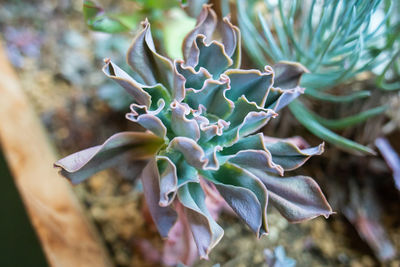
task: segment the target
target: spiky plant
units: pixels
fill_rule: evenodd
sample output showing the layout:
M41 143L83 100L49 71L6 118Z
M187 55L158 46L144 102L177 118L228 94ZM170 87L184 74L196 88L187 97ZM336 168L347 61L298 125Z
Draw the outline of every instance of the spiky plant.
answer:
M385 33L391 32L395 29L383 27L389 15L393 1L389 0L389 4L385 16L381 19L377 19L382 9L382 0L362 1L333 0L289 1L278 0L276 4L269 0L261 1L252 1L237 0L237 8L239 25L245 40L244 45L253 62L260 66L284 60L297 61L309 69L310 73L303 77L301 85L306 88L306 95L316 100L338 103L348 103L360 98L368 97L370 93L364 90L351 92L347 95L336 95L328 93L327 89L331 88L363 71L371 70L385 60L385 54L379 57L375 54L371 53L371 49L378 45ZM384 111L385 107L379 107L368 110L349 117L331 120L323 118L310 110L300 100L296 100L289 107L298 121L314 134L329 142L347 150L371 153L371 149L336 134L332 130L343 129L365 120ZM375 22L379 25L371 27Z
M377 47L373 49L371 53L380 54L385 54L388 59L382 71L379 75L377 79L377 84L383 89L389 91L400 90L400 3L397 1L393 2L389 0L385 1L384 11L389 12L391 8L393 9L391 14L385 24L384 36L385 41L385 45L383 47Z
M139 132L121 132L110 137L104 144L86 149L59 160L54 165L61 168L60 173L75 184L83 181L96 172L115 164L124 156L130 157L132 166L137 167L132 173L132 177L140 177L146 201L153 219L161 235L165 238L180 215L189 225L200 256L204 259L222 237L223 230L212 217L205 204L204 184L213 185L238 216L259 236L267 233L267 204L272 204L289 222L298 222L321 215L328 217L332 211L316 182L306 176L281 177L285 171L300 167L310 156L322 153L323 145L305 149L300 149L291 143L283 141L267 142L262 133L255 133L273 117L277 115L276 111L286 105L304 90L296 85L304 69L300 65L283 63L276 66L275 71L267 65L264 71L239 69L241 56L239 29L231 24L228 18L218 22L215 14L208 6L204 6L195 27L186 37L182 45L184 60L171 60L157 53L153 43L149 22L143 21L143 29L135 38L127 54L127 60L134 71L141 76L142 81L135 80L108 59L103 69L107 76L117 82L135 98L127 118L145 129ZM217 35L221 41L214 40Z

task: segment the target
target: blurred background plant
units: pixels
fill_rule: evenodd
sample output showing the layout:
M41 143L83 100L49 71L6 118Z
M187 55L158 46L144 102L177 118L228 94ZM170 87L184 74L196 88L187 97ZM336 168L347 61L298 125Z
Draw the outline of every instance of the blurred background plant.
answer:
M400 1L395 1L385 0L384 11L385 13L390 12L391 4L393 10L385 23L384 38L385 41L382 49L377 49L376 53L382 52L387 54L388 62L383 64L383 70L381 69L377 72L378 76L377 81L378 86L384 90L400 90L400 22ZM373 49L372 53L376 52Z
M395 47L399 46L398 13L398 4L393 1L383 1L379 0L369 1L286 1L249 1L237 0L238 20L245 41L244 45L251 60L259 67L264 65L286 60L299 62L309 69L311 73L305 74L300 85L306 88L306 96L291 104L290 109L297 120L315 135L341 148L351 152L373 153L372 149L336 134L333 130L343 130L362 122L385 111L388 106L375 106L367 110L357 110L355 114L336 119L327 119L312 111L312 104L318 102L340 104L351 104L361 99L369 97L371 93L363 88L351 88L351 80L360 79L360 74L370 70L379 71L379 66L385 70L379 73L377 84L384 88L395 89L396 83L387 84L383 81L395 81L394 77L386 77L398 68L398 53ZM336 90L339 84L342 90Z

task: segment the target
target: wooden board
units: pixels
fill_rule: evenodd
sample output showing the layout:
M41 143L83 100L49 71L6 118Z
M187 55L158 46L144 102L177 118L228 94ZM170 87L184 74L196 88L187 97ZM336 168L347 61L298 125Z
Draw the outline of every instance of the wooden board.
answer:
M88 267L93 266L100 267L112 265L104 248L93 227L86 217L68 182L57 174L57 170L53 168L53 164L57 159L49 143L44 130L39 120L25 95L21 89L17 77L6 56L0 43L0 144L5 155L19 191L26 207L32 223L40 240L50 266L75 267ZM7 219L7 214L1 214L2 219Z

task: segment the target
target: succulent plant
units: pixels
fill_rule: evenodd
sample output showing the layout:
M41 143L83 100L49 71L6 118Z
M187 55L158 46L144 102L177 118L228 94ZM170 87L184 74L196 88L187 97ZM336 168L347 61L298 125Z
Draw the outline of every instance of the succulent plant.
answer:
M371 93L365 90L353 91L346 95L340 95L329 93L329 89L351 78L364 71L369 71L383 62L389 61L397 56L393 44L398 32L394 26L386 25L395 1L390 0L356 1L333 0L335 1L320 0L304 1L236 0L239 26L245 39L244 45L252 61L259 66L285 60L300 62L311 72L303 77L301 85L306 88L306 96L321 101L339 104L354 102L358 99L369 97ZM296 119L311 132L315 135L347 151L358 153L374 153L372 149L336 134L333 130L342 130L382 113L388 108L384 106L376 107L344 118L330 119L325 118L314 112L300 100L293 101L289 107ZM390 35L388 43L392 51L381 53L376 47L381 45L385 35ZM381 19L384 1L388 5ZM393 60L387 65L387 69L393 64ZM399 86L394 83L387 87L394 87ZM383 84L383 75L378 80Z
M153 42L149 24L147 20L142 23L143 29L135 38L127 54L127 61L134 71L141 76L142 81L135 80L107 58L102 72L121 85L135 100L125 118L143 127L143 131L117 133L106 140L104 144L86 149L59 160L54 166L62 168L60 173L75 184L83 181L95 173L119 162L122 157L131 157L132 177L140 177L147 205L161 236L166 237L179 216L183 216L189 225L200 256L204 259L223 236L223 230L212 217L205 204L204 184L213 185L232 209L258 236L268 233L267 220L267 207L269 202L289 221L298 222L321 215L327 217L333 212L316 182L309 177L299 176L282 178L284 171L292 170L302 165L310 156L322 153L323 145L302 149L287 141L268 142L261 133L257 133L269 120L277 115L277 111L304 91L297 84L304 70L299 64L281 63L272 68L266 65L264 71L239 69L241 58L239 29L231 24L228 18L218 21L214 12L209 6L204 6L195 27L186 37L182 45L184 60L171 60L157 53Z
M327 89L365 70L369 70L376 65L377 59L370 55L368 48L373 46L380 37L378 31L386 19L382 20L380 25L376 30L371 32L370 25L372 14L377 13L381 0L367 1L322 1L313 0L308 3L279 1L275 4L266 0L264 7L260 7L258 1L247 1L238 0L238 20L244 36L255 36L248 41L244 43L252 59L257 65L284 60L294 60L303 64L312 72L303 78L302 84L307 90L307 95L317 100L338 103L350 102L360 98L364 98L370 95L368 91L359 91L340 96L327 93ZM336 134L332 130L342 129L363 121L377 114L381 113L386 109L380 107L345 118L334 120L326 119L313 112L300 101L295 101L290 105L290 109L298 121L314 134L321 138L346 150L355 152L374 153L371 149ZM262 10L268 10L268 14L271 19L267 22L265 14ZM255 25L260 25L260 31Z

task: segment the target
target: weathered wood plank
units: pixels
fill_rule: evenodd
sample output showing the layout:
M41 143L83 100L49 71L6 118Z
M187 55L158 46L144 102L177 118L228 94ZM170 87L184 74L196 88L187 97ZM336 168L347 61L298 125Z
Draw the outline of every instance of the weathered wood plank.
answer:
M0 43L0 143L14 177L17 186L45 252L50 265L56 267L60 266L64 267L111 266L108 256L93 227L84 214L83 210L72 191L68 182L59 176L53 166L56 156L48 142L44 129L25 95L21 89L17 77L6 56Z

